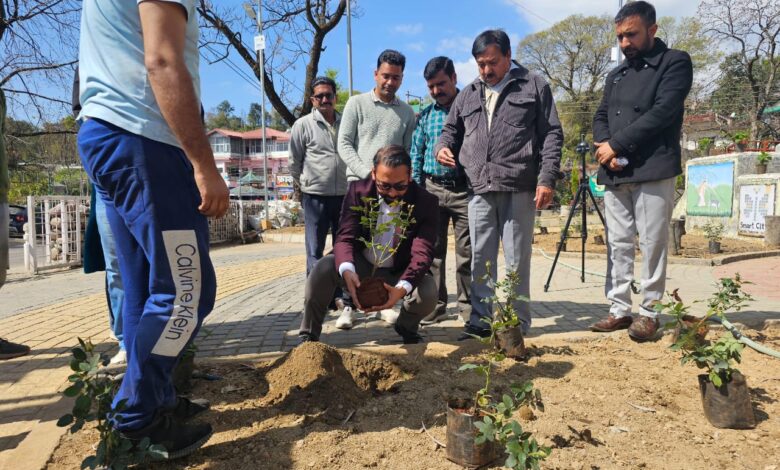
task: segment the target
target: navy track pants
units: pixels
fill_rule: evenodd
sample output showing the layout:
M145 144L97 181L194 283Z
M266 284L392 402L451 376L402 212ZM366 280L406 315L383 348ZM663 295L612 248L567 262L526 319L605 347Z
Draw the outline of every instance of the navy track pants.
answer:
M136 135L99 119L89 119L80 127L78 145L83 164L100 197L104 200L110 225L114 235L125 292L123 314L124 339L128 357L127 371L113 404L127 400L116 424L118 430L135 430L148 425L159 411L175 406L176 395L172 380L172 372L184 349L195 337L204 318L213 308L216 291L216 277L209 255L207 219L197 211L200 200L191 165L181 149Z

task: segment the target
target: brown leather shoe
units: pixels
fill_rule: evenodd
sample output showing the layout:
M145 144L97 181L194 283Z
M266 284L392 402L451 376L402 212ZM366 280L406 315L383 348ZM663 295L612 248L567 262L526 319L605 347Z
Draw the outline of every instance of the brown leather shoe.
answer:
M635 340L640 342L650 340L654 338L659 327L659 320L642 315L639 315L637 319L632 323L628 330L629 336Z
M610 332L628 328L632 323L633 319L631 315L620 317L616 317L610 314L608 317L590 326L591 331L598 332Z

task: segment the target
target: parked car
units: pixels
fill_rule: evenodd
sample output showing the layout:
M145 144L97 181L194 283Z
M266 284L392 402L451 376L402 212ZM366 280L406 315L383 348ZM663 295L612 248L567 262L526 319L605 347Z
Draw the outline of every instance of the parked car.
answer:
M18 205L9 205L9 213L10 217L9 226L9 235L21 237L24 233L23 227L28 219L26 207Z
M22 237L24 234L24 227L29 218L27 209L25 206L17 205L9 205L9 212L10 216L9 225L9 235L12 236ZM43 232L43 215L37 212L35 217L36 221L36 233L40 236Z

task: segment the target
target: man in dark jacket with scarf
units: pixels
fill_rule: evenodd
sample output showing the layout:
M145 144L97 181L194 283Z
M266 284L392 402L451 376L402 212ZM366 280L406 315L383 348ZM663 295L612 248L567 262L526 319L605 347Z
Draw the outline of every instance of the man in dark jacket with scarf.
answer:
M608 237L608 267L605 291L611 305L608 317L592 326L593 331L613 331L627 327L630 337L642 341L654 338L659 325L654 307L664 294L667 258L668 227L673 207L676 177L682 173L680 137L684 111L684 102L692 83L692 62L687 52L670 49L661 40L654 37L657 30L655 8L647 2L637 1L628 4L619 11L615 19L617 37L626 60L608 74L602 102L594 117L593 133L596 147L596 157L601 165L597 181L606 186L605 208ZM642 298L637 319L632 318L631 284L634 271L634 239L638 232L643 259L641 275Z
M546 208L551 202L556 181L560 176L560 163L563 135L550 87L542 77L511 60L510 40L502 30L489 30L480 34L473 43L472 52L479 68L480 77L465 87L454 101L436 148L437 160L445 166L455 167L456 161L464 168L472 194L468 207L469 228L472 248L472 313L466 329L459 339L468 339L474 336L487 337L492 319L492 305L486 301L494 295L493 284L483 281L489 265L491 279L496 280L499 239L503 245L507 272L516 272L519 278L517 294L527 299L514 304L524 334L530 329L531 317L529 300L531 248L535 211Z

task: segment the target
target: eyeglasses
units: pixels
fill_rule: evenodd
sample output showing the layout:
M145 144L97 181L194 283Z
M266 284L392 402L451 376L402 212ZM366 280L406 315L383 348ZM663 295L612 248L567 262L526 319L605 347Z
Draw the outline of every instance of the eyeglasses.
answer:
M393 189L397 191L405 191L408 187L410 183L397 183L393 184L377 181L376 180L376 185L379 190L384 191L389 191Z
M318 101L321 101L326 98L329 100L333 100L334 98L334 94L332 93L323 93L316 95L312 95L312 99L313 98Z

